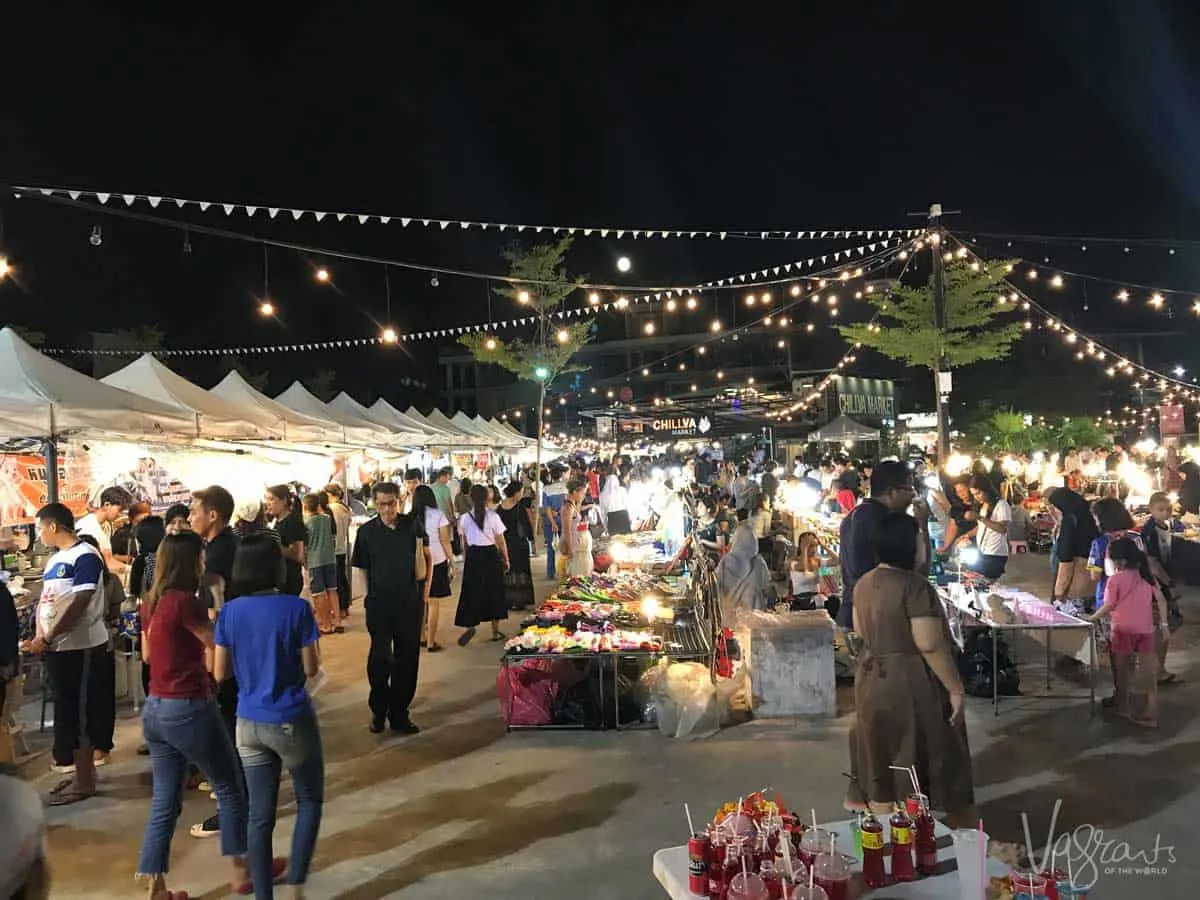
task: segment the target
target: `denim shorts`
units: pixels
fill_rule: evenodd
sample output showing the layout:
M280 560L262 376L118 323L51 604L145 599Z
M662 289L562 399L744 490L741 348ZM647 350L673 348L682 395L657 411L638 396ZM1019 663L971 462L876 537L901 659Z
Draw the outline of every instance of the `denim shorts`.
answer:
M311 594L316 594L328 591L336 591L338 587L336 565L330 564L309 568L309 586Z

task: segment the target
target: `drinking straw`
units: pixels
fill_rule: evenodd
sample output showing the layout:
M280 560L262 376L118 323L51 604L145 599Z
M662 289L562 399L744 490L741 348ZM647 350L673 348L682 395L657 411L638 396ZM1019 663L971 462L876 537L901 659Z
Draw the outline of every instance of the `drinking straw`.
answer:
M1071 855L1068 848L1066 856L1067 871L1070 885L1072 890L1074 890L1075 884L1073 874L1073 868L1071 862ZM1051 866L1051 874L1053 878L1053 866Z
M906 767L891 765L888 768L895 770L905 772L910 778L914 792L920 795L920 790L915 771L915 767Z
M910 767L911 778L917 794L923 796L920 785L915 765Z
M811 808L810 811L814 830L816 830L818 826L817 824L817 820L815 812L815 808Z
M978 822L978 827L980 850L981 879L980 884L987 885L986 868L986 857L987 853L986 838L983 829L983 821L981 817Z
M688 824L689 832L689 836L694 836L696 833L694 829L692 817L691 817L689 805L685 802L684 804L685 814Z

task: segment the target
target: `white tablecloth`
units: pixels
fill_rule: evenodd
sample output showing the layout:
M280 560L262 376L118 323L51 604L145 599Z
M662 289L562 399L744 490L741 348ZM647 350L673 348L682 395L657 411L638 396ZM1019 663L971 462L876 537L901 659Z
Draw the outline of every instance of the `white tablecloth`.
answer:
M958 900L960 895L957 871L951 871L946 874L920 879L913 882L892 884L887 887L855 895L863 900L870 898L893 900ZM656 852L653 859L653 874L673 900L697 900L688 889L688 857L686 845L662 849ZM821 824L820 827L836 834L838 849L853 854L854 848L851 820ZM935 836L939 839L938 853L939 865L949 861L953 868L955 858L954 847L949 838L950 830L939 822L935 822ZM1008 875L1009 867L997 860L989 858L987 862L988 878ZM854 871L860 873L861 867L856 865Z

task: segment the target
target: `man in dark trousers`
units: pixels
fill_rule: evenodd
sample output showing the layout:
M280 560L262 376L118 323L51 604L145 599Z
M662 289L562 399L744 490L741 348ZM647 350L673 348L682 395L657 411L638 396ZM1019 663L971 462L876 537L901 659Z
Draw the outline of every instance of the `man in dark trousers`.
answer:
M367 588L364 604L366 624L371 640L367 664L371 733L381 733L388 722L395 734L414 735L420 731L408 714L417 684L422 624L430 579L426 578L423 586L416 581L416 552L426 554L427 572L432 568L423 526L411 516L400 514L400 488L394 483L382 482L373 486L372 497L377 515L358 529L350 565L365 572Z

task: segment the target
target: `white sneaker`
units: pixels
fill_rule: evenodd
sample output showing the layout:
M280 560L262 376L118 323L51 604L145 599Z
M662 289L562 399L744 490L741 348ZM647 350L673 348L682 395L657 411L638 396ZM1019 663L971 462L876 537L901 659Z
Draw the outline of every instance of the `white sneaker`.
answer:
M75 764L61 765L51 763L50 768L49 766L51 772L59 774L74 774L76 770Z

